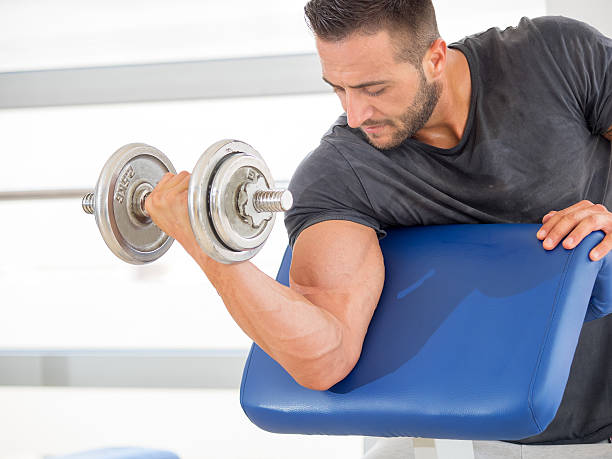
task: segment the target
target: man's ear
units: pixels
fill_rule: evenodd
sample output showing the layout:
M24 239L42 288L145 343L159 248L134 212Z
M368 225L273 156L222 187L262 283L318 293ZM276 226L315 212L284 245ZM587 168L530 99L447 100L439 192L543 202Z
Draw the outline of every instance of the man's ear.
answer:
M442 39L438 37L431 45L427 51L423 59L423 67L426 77L430 80L438 79L442 74L446 65L447 47L446 42Z

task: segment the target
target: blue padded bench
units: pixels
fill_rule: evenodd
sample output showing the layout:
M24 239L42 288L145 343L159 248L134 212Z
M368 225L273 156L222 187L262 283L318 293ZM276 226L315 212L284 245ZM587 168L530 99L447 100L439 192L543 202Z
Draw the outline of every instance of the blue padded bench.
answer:
M583 322L601 317L610 312L610 279L609 256L597 262L588 260L588 253L603 237L601 232L591 234L574 250L568 251L560 247L546 252L535 235L540 225L458 225L394 229L380 242L385 261L386 279L382 295L366 336L360 361L348 376L327 391L313 391L298 385L283 369L254 343L244 370L241 388L241 405L251 421L266 431L285 433L385 436L413 436L433 438L515 440L541 433L552 420L560 404ZM288 248L277 279L287 286L291 255Z

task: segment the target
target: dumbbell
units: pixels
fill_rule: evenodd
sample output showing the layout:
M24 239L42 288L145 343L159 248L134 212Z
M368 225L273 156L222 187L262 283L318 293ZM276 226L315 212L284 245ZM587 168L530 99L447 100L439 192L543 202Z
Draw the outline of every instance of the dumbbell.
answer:
M274 188L274 182L266 163L258 152L248 144L235 140L222 140L210 146L199 159L190 178L188 193L188 210L192 229L198 243L206 254L218 261L227 264L248 260L261 250L272 229L276 214L290 209L293 201L290 190ZM83 196L82 207L86 213L95 215L97 225L106 244L117 257L131 264L146 264L158 259L169 249L174 240L153 223L145 208L145 200L166 173L177 173L169 158L157 149L147 144L133 143L122 147L113 154L104 165L94 191Z

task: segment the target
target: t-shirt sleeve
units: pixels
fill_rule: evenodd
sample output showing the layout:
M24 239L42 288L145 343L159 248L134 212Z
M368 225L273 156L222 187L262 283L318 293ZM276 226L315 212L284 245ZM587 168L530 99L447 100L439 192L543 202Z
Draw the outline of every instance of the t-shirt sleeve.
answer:
M574 93L589 129L593 135L604 134L612 124L612 40L587 24L571 19L560 17L553 18L541 18L534 20L541 28L547 40L547 44Z
M309 154L302 162L296 170L289 184L289 189L292 193L294 201L293 207L285 214L285 224L289 238L289 242L292 247L300 233L305 229L317 223L329 220L347 220L373 228L381 239L386 233L374 217L370 201L357 175L343 154L330 142L323 139L319 147Z

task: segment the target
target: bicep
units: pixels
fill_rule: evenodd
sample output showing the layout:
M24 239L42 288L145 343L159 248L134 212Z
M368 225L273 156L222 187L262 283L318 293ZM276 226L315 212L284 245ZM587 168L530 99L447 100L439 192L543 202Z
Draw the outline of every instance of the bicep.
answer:
M343 327L343 332L347 339L345 343L358 356L369 324L381 294L384 281L384 263L376 232L371 228L348 221L333 220L319 223L308 228L301 233L295 243L290 274L290 284L292 289L300 293L316 306L323 308L339 320Z

